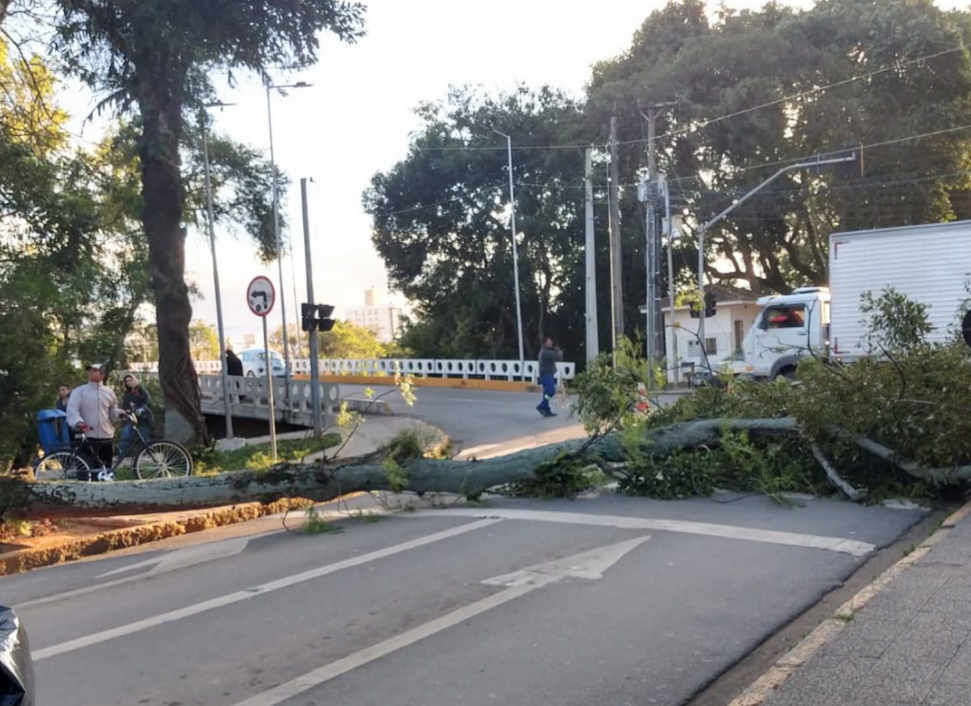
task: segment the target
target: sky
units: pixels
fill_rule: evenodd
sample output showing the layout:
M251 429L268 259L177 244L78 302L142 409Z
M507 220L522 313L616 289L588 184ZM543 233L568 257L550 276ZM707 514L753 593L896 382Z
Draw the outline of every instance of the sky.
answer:
M491 0L487 4L453 0L366 0L366 36L353 45L344 45L330 35L322 35L319 64L302 73L279 77L284 84L305 81L314 86L273 95L273 130L277 165L291 177L292 188L281 197L281 208L289 215L295 256L284 260L284 293L289 324L295 319L292 272L296 273L298 303L307 300L299 180L312 177L308 191L315 300L334 305L342 318L346 308L363 304L365 288L387 289L385 267L371 244L371 223L360 202L373 174L387 170L406 155L410 133L420 126L413 112L420 102L443 100L450 85L474 85L492 92L509 91L521 82L533 87L546 84L580 95L594 64L622 53L645 18L667 0L599 0L595 3L565 3L560 0ZM256 275L269 275L278 282L277 267L261 265L250 242L217 225L217 247L226 334L238 346L246 333L259 334L262 324L249 312L245 299L246 286ZM214 113L215 129L257 149L269 149L266 94L261 84L252 78L220 92L220 101L236 104ZM214 324L216 320L211 254L204 234L191 231L186 246L187 276L203 295L194 304L195 318ZM761 7L763 0L730 0L725 4L737 8ZM280 325L279 304L268 320L272 329ZM941 7L954 7L967 2L938 0ZM791 0L787 5L807 6L806 0ZM94 140L89 124L84 137ZM390 300L406 304L392 293Z

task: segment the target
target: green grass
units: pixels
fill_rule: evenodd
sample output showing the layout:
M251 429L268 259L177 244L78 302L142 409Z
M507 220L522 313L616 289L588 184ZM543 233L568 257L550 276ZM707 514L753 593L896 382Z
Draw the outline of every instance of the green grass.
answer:
M228 452L207 450L195 453L195 475L206 475L241 470L267 470L273 466L270 444L259 444ZM278 462L299 462L309 455L335 447L341 443L340 434L324 434L319 440L312 438L282 441L278 442Z
M321 517L315 507L311 505L308 510L305 524L302 529L304 533L311 535L324 534L332 534L341 533L345 530L342 526L331 523Z

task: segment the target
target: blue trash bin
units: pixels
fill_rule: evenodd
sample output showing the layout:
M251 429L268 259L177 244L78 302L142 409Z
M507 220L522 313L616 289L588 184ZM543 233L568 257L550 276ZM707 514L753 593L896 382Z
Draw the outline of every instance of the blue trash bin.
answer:
M67 416L63 411L55 410L43 410L37 415L38 431L41 447L46 455L70 447L70 432L67 422Z

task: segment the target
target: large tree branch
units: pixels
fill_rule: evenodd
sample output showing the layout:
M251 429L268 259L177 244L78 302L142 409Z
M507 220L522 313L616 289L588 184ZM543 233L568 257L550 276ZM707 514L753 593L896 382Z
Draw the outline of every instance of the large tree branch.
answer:
M256 501L269 502L292 496L323 502L353 491L399 490L400 479L390 480L385 466L373 464L374 456L338 465L280 465L266 472L241 471L210 477L191 477L150 481L106 483L28 483L12 479L0 479L0 512L11 512L27 518L126 514L202 508ZM630 457L617 435L609 434L594 439L564 442L481 461L417 459L407 463L403 468L406 489L420 494L433 492L467 494L532 479L543 464L565 455L587 457L591 462L624 463ZM709 449L719 444L724 431L747 431L753 440L796 436L802 431L794 418L758 419L735 419L715 418L676 424L647 432L639 451L654 458L664 458L681 449ZM971 480L971 465L950 469L928 469L897 455L894 451L874 441L835 428L830 432L848 439L867 452L897 466L913 477L940 484ZM816 445L810 448L834 485L851 498L860 498L860 493L840 477Z
M11 480L0 480L0 495L9 498L6 509L25 517L46 517L138 513L219 506L252 501L270 502L285 497L299 497L324 502L347 492L393 490L397 487L383 466L349 461L338 467L324 465L308 466L281 465L267 472L241 471L210 477L191 477L149 481L104 483L27 483ZM406 464L407 489L416 493L437 492L465 494L531 479L542 464L564 454L583 454L610 462L625 462L629 456L616 435L607 435L592 441L578 440L549 445L483 461L417 459ZM753 437L797 433L799 424L793 418L777 419L708 419L678 424L651 431L646 435L641 450L646 455L664 457L679 449L717 445L723 430L747 430Z

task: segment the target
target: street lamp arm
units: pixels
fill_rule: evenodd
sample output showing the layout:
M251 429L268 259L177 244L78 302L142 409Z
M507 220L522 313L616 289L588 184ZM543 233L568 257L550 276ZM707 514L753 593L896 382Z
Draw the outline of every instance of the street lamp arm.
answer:
M700 232L704 233L754 196L786 173L800 169L824 166L854 161L858 158L855 153L849 156L824 160L818 160L790 165L781 169L735 202L701 227Z
M822 160L818 159L812 161L802 162L784 167L743 196L698 229L698 288L701 300L701 305L705 307L705 238L708 230L780 177L789 172L800 169L818 167L856 161L859 155L855 151L847 156ZM699 318L699 338L701 342L701 348L704 349L706 344L704 310Z

